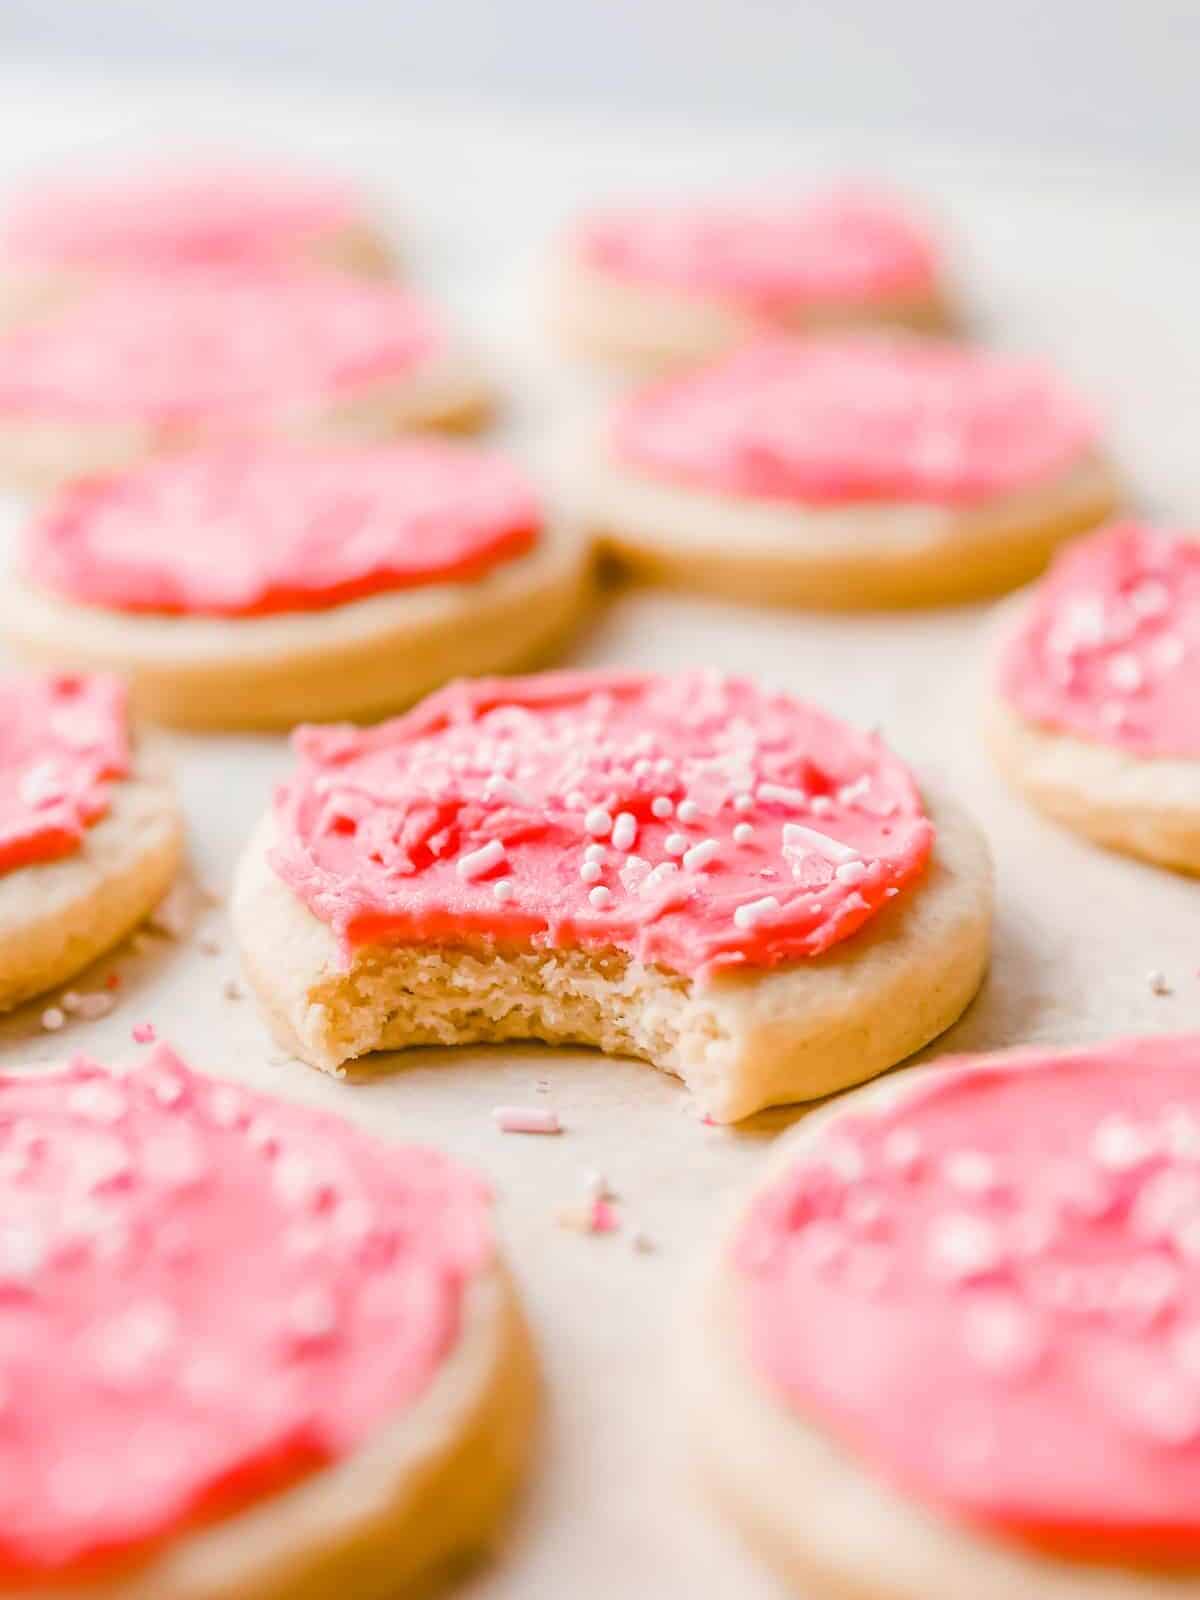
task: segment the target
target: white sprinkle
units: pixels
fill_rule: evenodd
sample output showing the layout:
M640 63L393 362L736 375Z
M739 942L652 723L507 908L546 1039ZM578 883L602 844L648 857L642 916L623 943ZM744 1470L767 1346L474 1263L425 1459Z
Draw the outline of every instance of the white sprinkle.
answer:
M681 822L688 824L695 822L700 817L700 809L698 803L689 797L680 802L676 810L676 815Z
M719 853L719 845L717 840L709 838L695 845L686 851L682 859L683 866L687 869L693 871L701 870L712 862Z
M1150 617L1160 615L1169 608L1170 596L1166 586L1157 580L1145 580L1129 593L1128 600L1131 607L1139 617Z
M611 836L613 847L625 853L632 848L637 838L637 822L632 813L626 811L619 814L614 822Z
M683 856L689 847L686 836L675 831L667 836L664 845L667 854L676 857Z
M49 1007L42 1012L40 1020L43 1031L57 1031L65 1025L66 1017L62 1009L55 1007Z
M598 883L603 874L603 870L599 862L592 860L585 860L579 870L579 875L583 882L590 884Z
M578 789L569 791L565 797L565 803L568 808L577 810L586 808L586 796Z
M606 848L601 844L593 842L587 845L584 850L584 860L603 864L607 858Z
M674 770L674 763L672 759L668 757L661 757L655 763L655 770L662 776L669 776Z
M1160 970L1154 969L1147 974L1147 983L1152 993L1157 996L1164 996L1172 994L1172 988L1165 974Z
M664 820L673 815L674 809L674 802L668 796L656 796L651 804L651 812L657 819Z
M1130 1121L1117 1116L1106 1117L1097 1127L1091 1141L1091 1153L1095 1161L1104 1168L1116 1171L1130 1170L1144 1163L1153 1153L1153 1142L1148 1133Z
M1000 1264L1001 1256L999 1236L993 1224L984 1219L964 1212L946 1214L935 1219L930 1228L929 1239L929 1260L931 1268L938 1276L954 1281L965 1281L988 1274Z
M810 804L810 809L815 816L831 815L834 809L833 801L827 796L821 795L813 798Z
M101 991L80 996L77 1009L78 1014L87 1020L96 1020L109 1014L114 1009L115 1003L114 997L106 992Z
M456 870L459 876L468 880L474 880L492 870L504 860L505 854L504 845L498 839L492 839L482 846L460 857L456 864Z
M744 845L750 842L754 836L754 830L751 824L744 821L735 825L732 836L736 844Z
M605 909L611 906L614 899L611 889L603 885L597 885L590 889L588 896L589 903L596 909Z
M560 1134L563 1130L556 1111L546 1109L508 1105L497 1105L491 1113L499 1131L506 1133L541 1134Z
M79 993L75 991L67 991L60 996L60 1003L63 1010L72 1014L78 1011L81 999Z
M910 1129L897 1128L889 1132L883 1143L883 1153L885 1161L900 1173L913 1173L922 1159L922 1146L919 1136Z
M732 804L735 811L743 814L747 813L753 809L754 803L753 797L747 793L740 793L734 797Z
M603 806L593 806L587 812L584 819L584 824L586 831L596 837L607 837L611 832L613 825L613 820L609 812Z
M1020 1377L1036 1366L1043 1352L1043 1342L1032 1313L1013 1296L998 1293L981 1296L968 1303L964 1312L963 1335L967 1353L975 1363L986 1371L1000 1377Z
M796 823L785 823L783 829L783 846L785 851L814 852L833 862L842 863L858 860L858 851L818 831Z
M766 896L757 900L739 905L733 913L734 925L741 929L751 929L760 922L779 912L782 907L775 896Z
M642 757L633 763L632 772L635 778L641 778L650 775L653 769L653 764L648 758Z
M1108 673L1109 680L1115 689L1121 692L1135 693L1144 686L1144 673L1136 657L1128 653L1122 653L1113 657L1109 664Z
M867 876L868 870L867 864L861 861L848 861L835 868L835 878L841 883L852 886L860 883Z
M120 1120L128 1110L126 1096L115 1084L103 1081L93 1081L80 1084L71 1090L67 1098L68 1110L91 1121L104 1124L112 1124Z
M997 1179L995 1164L990 1157L978 1151L964 1150L948 1155L943 1164L943 1171L948 1184L964 1193L983 1194L995 1187Z
M767 782L758 784L757 795L760 802L773 802L794 807L806 808L810 798L805 791L793 787Z
M496 881L492 887L493 896L498 902L506 903L512 900L514 893L513 881L509 878L503 878Z
M327 1291L317 1288L302 1291L293 1297L286 1314L287 1330L302 1343L319 1343L329 1339L336 1329L337 1321L337 1310L335 1302Z

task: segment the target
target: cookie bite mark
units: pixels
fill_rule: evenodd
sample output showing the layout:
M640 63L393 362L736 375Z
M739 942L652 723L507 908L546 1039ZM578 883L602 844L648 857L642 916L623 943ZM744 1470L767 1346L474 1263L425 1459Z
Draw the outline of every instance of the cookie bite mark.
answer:
M899 200L864 186L843 185L811 196L749 196L671 206L627 208L583 217L564 243L555 300L557 321L569 342L587 353L645 368L698 361L771 326L815 332L846 324L881 323L933 329L952 319L939 250L928 229Z
M47 1585L122 1600L178 1596L228 1600L245 1593L296 1600L328 1582L368 1597L392 1594L483 1539L500 1512L524 1457L533 1393L527 1340L495 1248L486 1186L434 1150L383 1145L340 1121L195 1073L161 1044L129 1071L113 1072L82 1056L51 1072L0 1077L0 1181L5 1193L0 1265L6 1283L0 1573L7 1595L45 1593ZM145 1426L128 1427L133 1407Z
M1193 1328L1197 1307L1192 1259L1200 1196L1200 1039L1127 1040L1073 1051L1033 1049L954 1062L869 1091L808 1123L783 1144L722 1249L693 1333L687 1363L694 1440L713 1490L782 1570L814 1593L934 1599L1036 1592L1062 1600L1110 1594L1140 1600L1191 1589L1200 1551L1196 1498L1200 1420Z
M987 725L991 749L1002 770L1041 810L1103 844L1182 871L1200 873L1200 720L1192 692L1200 643L1200 542L1190 533L1123 522L1065 551L1008 626L999 651Z
M305 717L374 716L396 710L456 675L540 664L572 629L590 594L590 559L586 541L551 511L523 472L502 457L431 437L372 444L237 443L171 456L119 474L69 484L43 506L25 530L19 571L0 598L0 626L31 660L119 670L129 678L136 706L155 719L193 727L291 726Z
M373 730L304 729L295 737L300 766L250 845L239 871L234 917L247 970L276 1029L304 1059L331 1070L374 1049L530 1037L643 1057L683 1077L712 1116L729 1121L771 1103L817 1095L888 1066L953 1021L978 985L985 959L990 898L987 855L969 822L941 806L938 832L906 768L881 744L804 703L717 675L560 674L454 685L402 718ZM918 972L935 981L892 1014L893 995Z
M946 602L1006 588L1038 571L1056 544L1106 515L1116 500L1115 478L1102 453L1098 426L1088 410L1052 373L1031 362L940 340L861 334L808 342L766 338L695 372L645 386L614 407L596 464L591 505L593 521L613 551L645 576L749 599L848 607Z
M51 483L78 473L117 469L150 455L198 444L282 435L311 440L379 438L403 428L464 424L486 409L487 392L472 362L432 310L396 285L316 270L246 266L120 275L100 282L45 318L0 334L0 466L14 482Z

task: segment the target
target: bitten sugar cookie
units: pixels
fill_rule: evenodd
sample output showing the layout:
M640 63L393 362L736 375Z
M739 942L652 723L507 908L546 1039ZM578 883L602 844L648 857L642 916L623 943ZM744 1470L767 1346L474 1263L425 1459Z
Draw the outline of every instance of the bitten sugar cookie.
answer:
M879 335L850 335L818 341L765 339L695 373L650 384L617 405L606 432L589 499L594 523L618 557L643 576L731 598L849 608L952 602L1008 588L1039 572L1057 543L1104 518L1117 500L1117 485L1090 414L1052 374L1030 362L942 341Z
M383 1145L337 1119L192 1073L164 1046L133 1071L115 1074L80 1055L64 1069L0 1076L0 1270L4 1283L4 1426L0 1431L0 1586L7 1598L67 1592L75 1600L306 1600L319 1595L391 1600L489 1535L524 1460L535 1395L528 1339L493 1240L488 1191L480 1181L432 1149Z
M20 572L0 590L0 627L23 653L36 661L121 671L130 679L137 708L158 721L199 728L290 726L301 720L375 716L401 708L453 677L538 664L570 631L588 598L590 556L579 534L547 517L535 492L517 468L498 456L430 437L381 445L308 447L286 442L185 453L106 479L89 479L66 487L37 514L26 532Z
M848 324L891 323L927 328L942 326L951 316L938 250L928 230L894 198L848 186L808 197L753 198L617 211L583 218L566 240L555 299L557 320L567 340L585 352L645 368L700 360L775 325L801 332Z
M385 272L389 263L389 247L367 219L351 186L330 177L240 166L163 166L149 169L49 178L20 192L0 216L0 315L44 308L107 274L215 266L321 264L370 273Z
M10 674L0 677L0 1010L5 1010L72 977L122 939L150 911L170 886L181 856L183 824L161 758L143 741L134 742L128 725L123 685L113 677L47 677Z
M1193 1267L1200 1230L1200 1037L1129 1040L1072 1051L1034 1049L960 1061L888 1081L805 1123L779 1147L708 1281L683 1359L693 1445L712 1490L755 1544L805 1595L887 1600L1162 1600L1200 1595L1200 1282Z
M1200 538L1129 523L1110 528L1064 552L1019 612L1003 645L987 722L990 746L1001 768L1038 808L1100 843L1185 872L1200 873L1200 708L1196 692L1200 645Z
M122 468L146 456L211 442L281 434L304 440L383 437L409 426L462 426L478 420L490 398L476 366L428 307L394 284L328 272L248 267L123 276L107 281L42 320L0 334L0 478L34 487L78 474Z
M731 1122L769 1105L822 1095L877 1073L923 1045L957 1018L980 984L988 946L992 880L986 848L973 824L947 802L926 808L907 769L880 743L804 703L717 675L549 674L452 685L404 717L371 730L303 728L294 738L299 764L239 864L232 914L245 965L274 1031L296 1055L328 1071L378 1048L535 1038L640 1057L684 1079L705 1114Z

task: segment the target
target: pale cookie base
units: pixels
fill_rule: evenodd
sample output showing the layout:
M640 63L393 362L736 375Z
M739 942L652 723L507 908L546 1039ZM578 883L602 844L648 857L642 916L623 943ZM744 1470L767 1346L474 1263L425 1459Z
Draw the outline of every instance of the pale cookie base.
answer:
M29 1600L52 1593L56 1600L349 1600L393 1600L426 1590L427 1582L483 1551L495 1531L527 1462L537 1406L537 1383L531 1343L507 1275L498 1265L470 1286L456 1346L416 1404L352 1456L249 1508L171 1542L150 1560L125 1574L64 1589L2 1590L2 1600Z
M406 378L368 386L327 405L316 413L281 411L274 424L277 435L324 443L339 439L362 442L385 439L409 430L471 431L485 423L494 408L495 396L473 355L454 349L429 360ZM38 495L71 477L121 471L147 458L209 443L204 430L156 429L141 424L71 424L7 418L0 420L0 487Z
M0 628L20 655L35 663L81 670L112 670L128 678L136 712L161 723L196 729L286 728L307 720L368 719L401 709L453 678L506 672L545 664L578 623L591 595L591 555L577 533L554 528L535 550L470 583L445 583L379 594L324 610L245 618L211 618L126 614L75 604L12 576L0 589Z
M921 883L880 912L863 930L821 957L761 973L722 976L703 988L662 967L645 966L620 952L504 950L488 946L364 946L347 971L341 967L335 936L281 881L266 860L275 824L265 818L243 855L235 881L231 915L244 966L277 1039L293 1054L330 1072L374 1050L526 1039L596 1046L608 1053L639 1057L683 1079L703 1112L718 1122L734 1122L768 1106L816 1098L873 1076L913 1053L957 1019L977 990L987 964L993 879L987 845L972 821L955 806L940 803L929 808L938 831L933 859Z
M569 259L553 271L550 295L553 326L561 340L572 352L638 372L650 373L704 361L763 331L818 332L859 327L892 326L921 331L939 331L955 325L955 311L944 295L938 292L801 306L792 315L758 316L713 296L684 294L642 285Z
M153 908L169 888L179 866L183 837L182 820L162 756L142 743L137 750L131 775L113 785L109 813L86 831L80 848L69 856L0 873L0 1012L64 983L122 940Z
M647 478L606 459L595 469L587 511L603 545L640 578L749 602L845 609L953 603L1004 592L1040 573L1060 543L1105 519L1119 503L1120 489L1112 468L1103 458L1092 456L1055 480L969 508L868 502L836 507L809 507L776 500L741 499Z
M1006 777L1042 812L1104 846L1185 873L1200 875L1200 761L1142 758L1122 750L1031 724L999 696L993 696L986 710L985 729L990 752Z
M805 1421L755 1373L748 1357L740 1314L742 1283L726 1259L743 1209L689 1308L695 1317L680 1334L682 1394L693 1463L704 1486L763 1557L809 1600L1058 1600L1197 1600L1200 1577L1153 1573L1059 1560L975 1531L905 1497L871 1473L822 1429ZM774 1147L762 1181L764 1186L782 1175L796 1155L831 1120L898 1097L939 1069L931 1066L890 1079L811 1117ZM887 1338L886 1315L880 1314L879 1338Z

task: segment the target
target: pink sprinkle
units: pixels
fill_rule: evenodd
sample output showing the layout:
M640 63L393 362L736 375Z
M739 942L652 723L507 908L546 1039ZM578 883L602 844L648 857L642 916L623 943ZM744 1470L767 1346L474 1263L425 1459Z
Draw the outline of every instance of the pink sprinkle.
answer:
M147 1021L134 1026L132 1030L133 1041L138 1044L148 1044L154 1042L156 1038L156 1031L153 1025Z
M590 1231L595 1234L602 1234L617 1231L620 1224L616 1211L611 1202L604 1198L598 1198L593 1201L590 1218Z
M495 1106L492 1114L498 1128L505 1133L546 1134L560 1134L563 1130L556 1112L539 1108L515 1106Z

